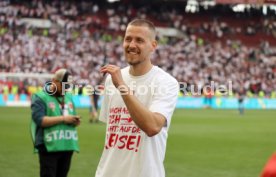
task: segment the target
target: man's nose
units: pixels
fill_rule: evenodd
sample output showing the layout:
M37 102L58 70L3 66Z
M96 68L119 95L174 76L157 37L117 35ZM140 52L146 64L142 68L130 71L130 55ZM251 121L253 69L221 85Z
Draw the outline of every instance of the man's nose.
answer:
M129 44L129 46L130 48L135 47L136 47L136 44L134 40L132 40Z

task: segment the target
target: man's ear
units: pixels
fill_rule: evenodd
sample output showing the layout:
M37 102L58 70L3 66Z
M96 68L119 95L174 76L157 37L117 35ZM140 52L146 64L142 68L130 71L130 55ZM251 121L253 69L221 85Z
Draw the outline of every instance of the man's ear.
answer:
M156 40L154 40L150 43L152 44L152 50L153 48L152 52L156 49L158 44Z

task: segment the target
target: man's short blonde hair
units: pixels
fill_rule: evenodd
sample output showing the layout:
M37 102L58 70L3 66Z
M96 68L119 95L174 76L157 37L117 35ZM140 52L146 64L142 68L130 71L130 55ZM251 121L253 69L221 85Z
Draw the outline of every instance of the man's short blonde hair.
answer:
M145 19L136 19L132 20L130 23L129 21L128 27L129 25L136 26L141 26L148 27L148 28L152 33L154 41L156 38L156 32L154 24L150 21Z

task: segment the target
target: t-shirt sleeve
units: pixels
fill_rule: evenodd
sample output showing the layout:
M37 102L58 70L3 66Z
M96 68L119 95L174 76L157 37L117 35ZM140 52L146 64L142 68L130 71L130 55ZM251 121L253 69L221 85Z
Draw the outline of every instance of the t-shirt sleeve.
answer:
M162 80L157 83L157 87L155 87L155 91L153 97L153 99L149 108L150 111L158 113L162 115L166 118L166 126L169 127L171 120L172 115L175 108L178 96L179 88L178 84L176 80L172 78L168 78Z
M43 118L46 114L46 107L43 101L38 96L34 95L32 98L31 108L32 112L32 118L34 122L35 122L37 126L41 126L42 120Z

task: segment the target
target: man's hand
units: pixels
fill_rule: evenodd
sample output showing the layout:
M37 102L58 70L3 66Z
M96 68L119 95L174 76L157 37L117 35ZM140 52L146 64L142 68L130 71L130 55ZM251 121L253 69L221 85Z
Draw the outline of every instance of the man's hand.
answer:
M117 88L121 85L125 85L125 84L122 77L121 73L121 69L117 66L113 65L105 65L107 66L103 66L100 71L102 73L107 73L111 75L112 81L115 87Z
M48 127L58 124L62 123L69 124L77 126L80 125L80 116L74 115L67 115L65 116L61 115L59 116L52 117L46 116L44 116L42 120L41 126L44 127Z
M68 116L64 116L64 120L63 120L65 124L71 124L76 126L80 125L80 116L72 115L66 115Z

